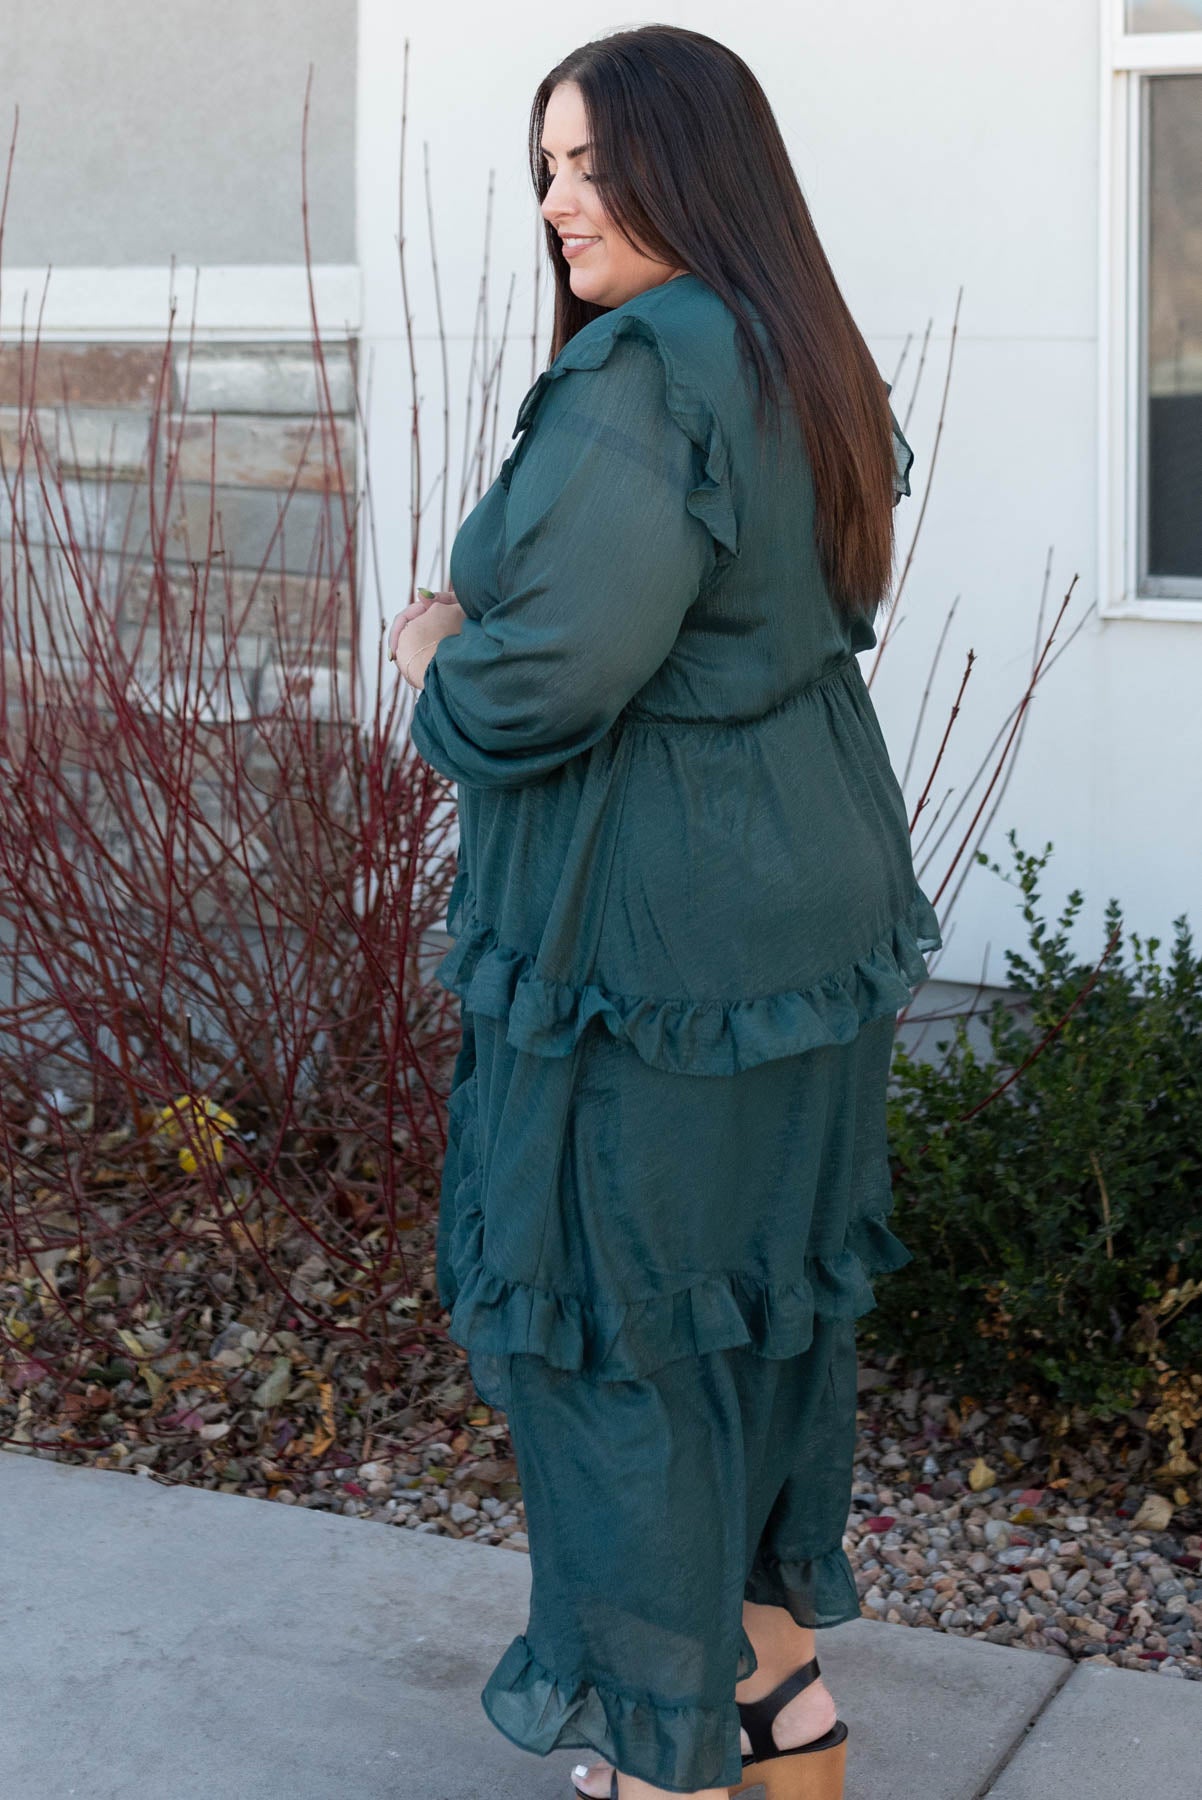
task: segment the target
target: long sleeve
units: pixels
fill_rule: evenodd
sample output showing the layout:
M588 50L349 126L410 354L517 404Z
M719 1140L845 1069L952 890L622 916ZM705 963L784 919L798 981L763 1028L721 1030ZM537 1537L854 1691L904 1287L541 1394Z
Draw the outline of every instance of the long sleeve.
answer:
M637 335L618 337L601 367L563 371L547 388L511 474L497 580L499 598L479 620L467 618L459 634L441 640L427 667L412 719L412 740L420 755L443 774L470 786L513 786L538 780L597 743L670 653L689 608L715 561L715 544L702 519L685 505L700 480L698 447L667 409L664 369L655 346Z

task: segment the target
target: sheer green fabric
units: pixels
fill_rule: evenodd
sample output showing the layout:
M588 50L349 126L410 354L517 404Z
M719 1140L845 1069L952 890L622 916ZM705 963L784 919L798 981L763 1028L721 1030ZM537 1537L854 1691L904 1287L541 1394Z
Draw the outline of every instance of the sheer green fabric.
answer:
M524 1487L534 1576L530 1622L496 1667L481 1697L498 1728L533 1751L588 1745L627 1772L678 1793L736 1781L741 1770L734 1685L755 1663L740 1621L743 1597L788 1607L802 1623L827 1627L859 1614L843 1544L855 1427L855 1319L874 1304L871 1278L908 1260L894 1231L884 1103L895 1022L942 937L912 865L906 811L856 655L877 641L866 619L848 626L831 607L816 556L809 466L795 425L774 457L762 459L730 310L693 275L676 278L597 318L576 335L521 401L515 450L455 538L450 579L466 615L462 633L438 644L412 717L415 748L457 785L461 846L439 979L461 998L462 1039L453 1077L438 1240L438 1285L482 1396L507 1411ZM896 497L907 492L911 454L894 419Z

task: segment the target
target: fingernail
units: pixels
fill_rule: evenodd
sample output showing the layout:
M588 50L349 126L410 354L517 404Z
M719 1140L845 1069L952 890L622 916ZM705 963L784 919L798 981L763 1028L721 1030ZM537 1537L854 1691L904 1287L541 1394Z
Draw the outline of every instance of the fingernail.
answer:
M585 1764L581 1763L573 1767L572 1774L573 1778L580 1778L587 1777L589 1770L589 1766Z
M420 597L429 599L434 597L434 591L420 586L415 590Z

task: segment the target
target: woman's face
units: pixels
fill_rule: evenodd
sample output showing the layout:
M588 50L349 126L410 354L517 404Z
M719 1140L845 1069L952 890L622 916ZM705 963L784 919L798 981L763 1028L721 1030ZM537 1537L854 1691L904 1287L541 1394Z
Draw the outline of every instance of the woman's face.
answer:
M686 271L678 265L664 263L631 247L610 221L591 178L592 167L583 95L576 82L562 82L554 88L546 106L541 144L550 185L540 208L545 218L556 229L570 254L566 257L572 291L580 299L609 309L642 292ZM589 240L576 250L571 241L574 236Z

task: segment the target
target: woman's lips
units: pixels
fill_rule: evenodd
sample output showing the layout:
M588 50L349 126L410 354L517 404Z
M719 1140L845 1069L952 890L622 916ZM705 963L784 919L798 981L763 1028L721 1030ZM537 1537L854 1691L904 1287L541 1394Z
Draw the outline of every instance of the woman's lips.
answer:
M594 237L584 242L572 243L566 240L562 241L563 254L570 259L579 256L592 248L596 243L600 241L599 237Z

